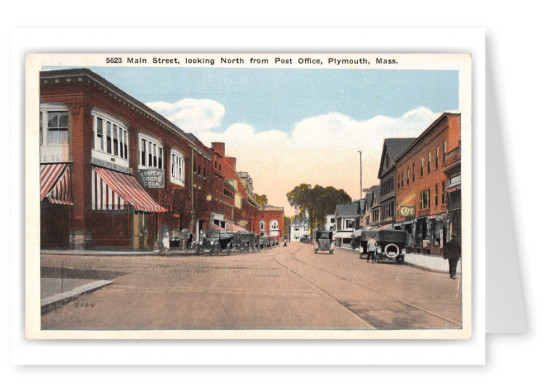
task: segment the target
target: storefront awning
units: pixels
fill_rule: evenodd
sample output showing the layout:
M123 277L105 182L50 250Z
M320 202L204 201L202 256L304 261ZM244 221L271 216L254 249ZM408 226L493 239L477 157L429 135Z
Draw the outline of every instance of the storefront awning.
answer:
M209 229L213 230L217 230L221 231L225 230L223 228L216 224L210 224L209 227Z
M354 232L339 232L333 236L335 237L333 238L351 238L353 233Z
M71 198L71 172L70 167L66 164L44 164L40 166L41 172L40 182L41 184L41 192L40 201L44 200L45 198L50 202L56 204L69 205L73 205Z
M438 214L434 214L425 216L422 216L428 220L431 219L442 220L446 217L446 213L442 213Z
M412 193L403 198L396 206L396 208L397 210L401 208L403 206L413 206L415 205L414 200L415 202L415 195L416 194Z
M392 222L391 224L387 224L379 227L375 229L379 231L382 230L392 229Z
M352 233L352 237L357 237L361 236L362 230L364 229L359 229L357 230Z
M94 171L109 188L119 197L124 201L132 205L135 210L146 212L167 212L168 210L157 204L143 188L134 176L107 169L99 167L94 167Z
M226 229L227 231L236 232L248 232L246 229L238 225L232 223L226 222Z
M453 192L461 189L461 184L457 185L450 187L445 190L448 192Z

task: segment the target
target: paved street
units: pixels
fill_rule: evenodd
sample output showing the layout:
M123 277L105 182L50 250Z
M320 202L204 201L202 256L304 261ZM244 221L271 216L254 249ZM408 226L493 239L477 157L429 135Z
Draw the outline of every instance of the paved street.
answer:
M315 255L311 244L292 244L256 253L214 256L105 256L42 254L42 278L63 277L86 280L112 280L113 284L81 296L76 300L48 312L42 316L42 329L271 329L275 328L382 329L459 328L461 320L461 294L458 280L451 280L448 275L421 270L406 265L384 264L369 264L359 258L357 253L339 249L332 255L322 253Z

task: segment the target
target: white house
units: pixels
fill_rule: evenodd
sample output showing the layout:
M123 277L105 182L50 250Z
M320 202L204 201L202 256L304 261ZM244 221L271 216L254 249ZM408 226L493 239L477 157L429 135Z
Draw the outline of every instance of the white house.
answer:
M310 234L310 225L308 219L297 219L290 224L290 229L289 242L299 242L301 238Z
M335 214L329 214L331 215L326 215L326 220L325 224L324 229L328 231L336 231L336 223Z

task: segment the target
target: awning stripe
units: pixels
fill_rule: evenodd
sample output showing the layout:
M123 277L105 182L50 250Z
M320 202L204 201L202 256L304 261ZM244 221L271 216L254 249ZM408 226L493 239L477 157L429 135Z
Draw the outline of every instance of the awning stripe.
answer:
M236 224L226 222L226 226L228 231L237 232L248 232L246 229Z
M397 204L396 208L397 210L400 209L401 206L408 205L415 205L414 202L415 193L414 195L413 193L408 195Z
M391 224L387 224L380 227L376 228L377 231L384 230L388 229L392 227L392 222Z
M223 228L215 224L210 224L209 227L209 229L214 230L218 230L222 231L223 229Z
M461 184L457 184L459 185L456 185L452 187L447 188L446 191L447 192L453 192L461 189Z
M148 212L166 212L167 210L155 202L143 188L139 183L136 178L130 175L98 167L93 167L96 173L115 194L114 195L131 204L134 208L136 210ZM115 197L109 200L109 204L120 205L120 201Z
M71 197L71 171L70 166L66 165L65 169L48 195L48 200L52 203L66 205L73 205Z
M40 200L42 201L50 192L55 185L62 173L65 168L66 164L43 164L40 166L41 174L40 179L41 187L41 191Z
M56 204L69 205L73 205L71 197L71 172L70 167L66 164L43 164L41 167L41 201L46 198L49 202Z

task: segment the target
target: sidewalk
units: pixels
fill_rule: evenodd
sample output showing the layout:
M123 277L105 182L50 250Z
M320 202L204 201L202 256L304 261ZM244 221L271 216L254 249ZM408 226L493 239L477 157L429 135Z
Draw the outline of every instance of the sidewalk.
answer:
M50 255L70 255L87 256L91 255L104 256L139 256L164 255L168 256L173 255L195 255L195 249L171 249L166 252L162 252L158 250L69 250L61 249L59 250L41 250L41 254Z
M112 284L112 281L104 280L92 280L69 278L46 278L42 277L40 286L41 292L41 313L43 314L62 304L75 299L81 295L101 288L108 285Z
M440 256L436 256L416 254L406 254L404 258L404 263L414 267L433 272L445 273L449 273L449 265L447 260ZM354 250L350 247L347 246L337 247L349 251L353 251L358 253L361 251L358 249ZM457 267L457 275L461 275L461 260L459 260Z

